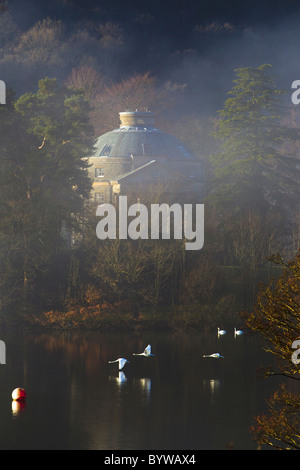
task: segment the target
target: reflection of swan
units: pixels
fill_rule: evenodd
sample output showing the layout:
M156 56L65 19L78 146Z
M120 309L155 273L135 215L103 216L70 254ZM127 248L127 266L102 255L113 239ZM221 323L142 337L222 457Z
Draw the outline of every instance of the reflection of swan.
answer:
M150 400L151 394L151 379L147 377L141 377L143 378L138 378L134 379L135 383L137 383L141 389L144 397L147 401Z
M116 384L121 385L126 382L127 382L127 378L123 371L119 371L119 375L117 377L113 377L113 379L118 383Z
M151 390L151 379L149 378L140 378L139 382L141 386L141 388L147 392L147 394L149 394Z
M203 357L216 358L224 358L224 356L221 356L220 353L212 353L214 354L207 355L203 355Z
M113 363L118 362L119 364L119 370L121 370L127 362L128 364L129 362L128 360L123 358L119 358L119 359L113 361L109 361L109 363Z
M218 336L223 335L225 335L227 332L224 330L220 330L219 326L218 328Z
M119 374L119 375L116 380L117 380L117 382L121 384L122 383L126 382L127 381L127 377L125 376L124 372L120 371Z
M209 388L212 394L213 394L219 389L220 385L220 380L216 379L210 379L208 380L204 379L203 382L204 386L209 385Z
M242 330L236 330L236 328L234 328L234 336L241 335L244 333Z
M151 345L149 344L142 353L133 353L133 355L142 355L147 357L151 356L155 356L152 354L151 353Z

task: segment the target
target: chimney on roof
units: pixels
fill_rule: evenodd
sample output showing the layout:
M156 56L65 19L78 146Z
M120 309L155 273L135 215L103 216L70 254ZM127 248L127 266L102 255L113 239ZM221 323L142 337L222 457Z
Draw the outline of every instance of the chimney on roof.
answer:
M121 123L120 127L124 126L129 127L148 127L153 128L154 126L154 113L149 111L138 111L130 112L132 111L128 111L124 112L120 112L119 114L121 122Z

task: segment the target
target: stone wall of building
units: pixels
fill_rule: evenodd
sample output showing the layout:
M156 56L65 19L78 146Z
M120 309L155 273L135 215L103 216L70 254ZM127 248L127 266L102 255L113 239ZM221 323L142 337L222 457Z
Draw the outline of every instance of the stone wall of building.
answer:
M92 182L96 182L109 181L114 179L119 176L132 170L132 159L129 157L119 157L121 158L113 157L90 157L88 160L89 164L92 165L89 169L89 174Z
M153 185L161 187L161 184L169 186L171 182L183 189L191 190L202 176L202 165L182 144L173 137L160 131L154 127L154 113L146 112L128 112L120 113L121 124L119 129L109 132L98 138L94 153L88 158L89 168L89 174L93 187L91 198L97 203L111 202L115 197L114 182L120 184L122 193L127 190L144 192L149 185L153 191Z

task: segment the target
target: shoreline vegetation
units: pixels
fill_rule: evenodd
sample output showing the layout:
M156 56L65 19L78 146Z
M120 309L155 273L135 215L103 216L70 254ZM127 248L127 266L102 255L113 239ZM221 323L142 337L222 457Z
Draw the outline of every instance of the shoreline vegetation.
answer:
M139 309L138 313L133 314L133 309L128 302L117 302L113 304L104 303L100 304L83 306L78 304L72 304L67 311L52 310L34 315L26 313L12 318L11 316L1 318L0 327L7 329L27 329L47 331L86 331L90 330L108 332L130 331L135 332L151 330L168 331L209 332L221 325L225 328L232 328L237 325L241 326L244 322L238 310L229 312L225 308L223 312L218 305L208 316L208 309L212 310L211 306L202 306L198 304L158 306L155 312L148 306Z

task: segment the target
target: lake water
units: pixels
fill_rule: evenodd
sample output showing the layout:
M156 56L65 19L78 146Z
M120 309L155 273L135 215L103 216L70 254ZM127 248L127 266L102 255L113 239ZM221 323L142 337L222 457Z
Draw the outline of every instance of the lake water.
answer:
M269 364L271 359L263 350L259 337L246 335L235 338L229 330L226 336L219 338L215 335L147 333L138 334L65 333L61 334L3 333L0 337L6 344L6 364L0 366L0 449L11 449L174 450L217 450L232 447L237 450L256 449L256 444L252 439L249 428L254 422L254 416L265 410L265 399L269 397L281 381L276 377L265 380L257 377L257 369L262 365ZM27 393L26 404L18 406L11 399L12 390L17 387L24 387ZM108 360L126 357L131 362L119 373L117 364L108 364ZM154 357L133 356L132 352L141 352L151 342ZM208 359L201 356L219 351L225 359Z

